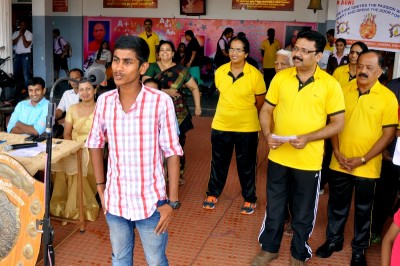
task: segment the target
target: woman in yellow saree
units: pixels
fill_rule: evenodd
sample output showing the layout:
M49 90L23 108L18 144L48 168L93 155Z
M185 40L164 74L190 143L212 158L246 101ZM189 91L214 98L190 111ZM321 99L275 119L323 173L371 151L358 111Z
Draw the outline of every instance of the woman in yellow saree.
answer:
M79 96L81 101L77 104L71 106L68 110L65 118L64 131L64 139L85 142L92 125L93 115L95 104L95 98L96 90L90 82L86 81L79 84ZM62 172L57 172L54 180L54 187L50 205L50 212L52 215L70 219L79 219L79 209L77 181L76 175L69 175ZM96 187L96 183L92 166L87 148L83 152L82 168L87 170L87 175L84 175L82 184L83 188L83 199L85 220L95 221L99 212L99 205L96 200L95 196L97 191Z

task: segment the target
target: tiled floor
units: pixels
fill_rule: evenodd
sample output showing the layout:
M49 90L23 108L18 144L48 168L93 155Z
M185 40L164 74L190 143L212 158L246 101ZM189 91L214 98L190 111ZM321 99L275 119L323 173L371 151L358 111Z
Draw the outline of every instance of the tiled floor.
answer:
M200 265L204 266L233 265L249 265L252 258L259 250L257 239L264 213L266 202L266 143L263 137L260 137L258 156L257 190L258 198L258 206L253 215L240 215L240 208L243 201L237 176L235 159L233 158L226 186L214 210L203 210L202 205L207 185L211 153L210 136L211 118L207 117L193 118L195 129L188 133L186 145L187 163L186 184L180 187L180 198L182 205L169 227L169 241L167 251L170 265ZM85 233L81 234L77 232L56 249L56 265L111 265L111 248L108 235L108 229L102 213L96 222L87 222L87 228ZM308 261L307 265L349 265L351 254L350 242L353 231L352 212L346 230L345 244L343 251L335 253L328 259L321 259L314 256ZM327 221L326 208L328 197L327 190L320 198L318 215L316 225L309 243L314 252L325 240L325 229ZM271 265L289 265L290 259L290 238L284 235L279 256ZM368 250L367 255L368 265L380 265L380 246L374 246ZM56 242L63 238L66 231L70 230L72 225L63 226L58 222L54 221ZM134 256L136 265L146 265L138 236Z

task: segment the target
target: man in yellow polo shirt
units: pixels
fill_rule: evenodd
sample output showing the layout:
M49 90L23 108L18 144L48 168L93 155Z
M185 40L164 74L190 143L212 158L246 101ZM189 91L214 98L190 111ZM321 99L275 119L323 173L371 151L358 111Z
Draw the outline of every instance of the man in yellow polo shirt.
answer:
M263 106L260 113L261 128L270 148L267 175L267 203L266 213L259 237L259 241L262 245L261 250L253 259L252 266L266 265L271 261L277 258L282 238L285 212L290 192L293 204L292 223L292 228L294 232L291 247L292 265L303 265L305 260L309 259L312 254L308 242L315 223L318 200L318 194L324 145L324 139L329 138L339 133L343 129L345 108L343 95L340 85L332 76L321 70L317 64L321 58L326 41L323 35L315 31L306 31L298 33L298 38L292 52L292 57L295 67L286 69L279 72L272 81ZM328 116L331 122L326 124Z
M332 76L339 82L342 88L343 88L352 80L356 78L357 59L360 53L369 49L363 42L358 41L353 44L350 49L349 58L349 64L342 66L338 67L334 72ZM324 187L328 180L329 175L331 174L331 170L329 167L331 161L332 153L332 146L331 142L328 138L325 142L324 155L321 173L320 194L324 194Z
M263 57L263 70L264 80L266 85L267 91L268 89L271 81L275 74L275 69L276 53L281 47L279 41L275 39L275 29L271 28L267 29L267 34L268 38L262 42L261 47L261 54Z
M393 139L398 122L398 104L394 93L379 83L378 79L382 73L383 58L378 51L370 50L359 54L357 68L357 79L349 83L344 89L345 105L346 105L345 126L343 132L332 138L333 154L330 168L334 171L329 181L330 193L328 205L328 223L326 235L328 240L316 250L317 257L328 258L333 252L342 250L344 238L344 229L350 210L353 190L355 187L354 210L354 237L352 241L352 254L351 265L366 265L365 251L370 243L371 216L375 189L375 181L380 176L382 157L382 152Z
M139 38L140 37L146 41L149 47L150 51L148 62L151 63L156 62L157 57L156 54L157 47L159 44L159 37L156 33L152 31L152 27L153 23L151 19L146 19L144 22L145 31L143 33L139 34Z

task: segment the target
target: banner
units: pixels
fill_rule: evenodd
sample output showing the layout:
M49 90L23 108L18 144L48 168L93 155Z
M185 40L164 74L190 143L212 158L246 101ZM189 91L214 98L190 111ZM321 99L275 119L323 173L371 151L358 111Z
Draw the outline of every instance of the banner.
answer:
M349 45L357 41L362 41L370 48L380 50L399 52L400 50L400 9L399 0L386 0L384 5L377 3L377 0L359 0L343 1L337 1L336 29L335 38L345 38Z
M68 12L68 0L53 0L52 3L52 11L55 12Z
M302 30L316 29L316 23L302 22L277 22L254 20L223 20L203 19L157 18L151 18L153 22L152 31L158 34L160 40L168 40L173 42L176 48L180 42L187 44L184 34L185 30L192 30L198 40L203 51L203 55L209 57L214 57L216 51L217 43L224 29L230 27L234 29L235 36L239 32L245 32L250 43L250 54L261 66L262 59L260 50L261 42L267 38L267 32L268 28L273 28L277 31L275 38L280 42L283 49L293 41L293 35ZM84 45L83 43L85 64L90 64L90 60L94 60L94 55L98 49L101 42L104 40L108 41L112 51L115 41L122 35L138 35L144 31L144 18L112 17L84 17Z
M232 9L249 10L264 10L285 11L293 11L294 9L294 0L266 0L262 1L246 0L232 0Z
M103 0L103 8L157 8L158 2L158 0Z

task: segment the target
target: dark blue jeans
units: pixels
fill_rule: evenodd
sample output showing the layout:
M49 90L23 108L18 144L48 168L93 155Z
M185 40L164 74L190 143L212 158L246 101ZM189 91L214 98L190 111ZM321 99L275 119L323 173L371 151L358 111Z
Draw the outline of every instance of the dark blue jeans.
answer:
M13 63L13 72L15 77L19 77L20 73L22 72L24 80L24 88L27 88L27 85L30 78L30 73L31 57L31 53L25 53L23 54L15 54L14 60Z

